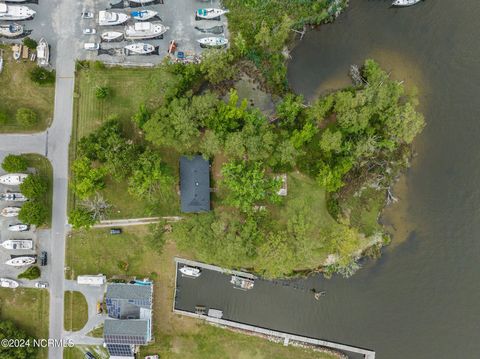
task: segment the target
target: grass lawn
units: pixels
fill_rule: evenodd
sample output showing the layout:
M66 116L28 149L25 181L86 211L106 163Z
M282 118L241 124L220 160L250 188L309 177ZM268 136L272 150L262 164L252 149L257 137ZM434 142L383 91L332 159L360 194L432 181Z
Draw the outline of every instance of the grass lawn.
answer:
M100 326L94 329L88 333L86 334L89 336L99 338L103 337L103 325Z
M92 64L90 69L77 69L74 108L74 122L70 153L71 162L75 158L77 141L83 137L93 132L98 128L112 115L116 115L128 130L128 134L133 139L139 139L140 135L132 124L130 120L143 102L150 109L155 109L162 103L164 90L174 79L173 75L167 72L162 67L151 69L131 68L133 69L115 68L95 69ZM128 218L164 215L176 215L179 210L179 199L165 201L151 205L129 194L127 190L128 185L127 180L119 183L107 177L107 186L102 192L103 196L112 206L108 218ZM165 150L164 159L176 172L178 165L178 154L169 150ZM111 93L106 99L100 100L95 97L95 89L100 86L105 86L109 88ZM69 205L71 209L75 204L74 194L70 192Z
M13 290L12 289L0 288L0 320L10 320L29 334L39 339L48 339L49 321L49 294L47 290L43 290L28 288L21 288ZM48 350L46 347L39 350L37 358L47 358Z
M64 294L64 327L66 331L78 331L84 327L88 320L88 306L85 298L82 293L75 291L66 291Z
M133 226L124 228L124 234L112 236L108 234L108 229L96 229L74 232L67 242L67 264L75 275L101 273L110 276L118 274L136 275L140 277L149 276L154 280L154 329L155 343L141 349L141 355L160 354L161 358L215 359L219 358L260 359L266 358L327 359L335 358L329 354L319 353L300 348L288 347L262 339L210 326L195 319L174 315L172 311L175 269L173 256L192 258L191 253L180 253L173 242L169 240L161 253L151 249L151 244L147 238L148 226ZM65 358L76 359L78 350L70 350Z
M81 345L68 348L64 348L64 352L63 357L65 359L83 359L86 352L92 353L96 358L100 359L105 359L109 358L109 356L106 349L100 346L88 346Z
M42 199L47 209L47 219L46 224L49 228L51 224L52 210L53 184L53 169L51 164L49 160L43 156L36 154L26 154L22 155L27 159L29 167L33 167L37 169L39 175L43 177L47 180L48 185L48 189L43 199Z
M4 111L8 115L8 120L6 124L0 124L0 132L6 133L19 132L38 132L46 129L51 122L53 117L54 97L54 84L39 85L30 80L29 71L37 66L35 62L25 61L18 62L13 60L12 53L10 46L0 46L5 51L3 56L4 62L3 70L0 74L0 111ZM36 125L29 127L23 126L16 122L15 115L17 110L22 107L32 109L37 113L39 120Z

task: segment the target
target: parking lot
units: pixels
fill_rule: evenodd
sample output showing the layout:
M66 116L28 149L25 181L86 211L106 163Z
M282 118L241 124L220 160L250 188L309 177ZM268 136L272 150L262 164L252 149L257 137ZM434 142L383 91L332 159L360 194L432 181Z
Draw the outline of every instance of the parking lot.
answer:
M33 239L33 250L9 250L0 245L0 277L4 277L16 279L19 274L26 270L29 266L16 267L4 264L11 258L11 255L39 255L43 251L47 251L49 244L50 230L46 229L37 230L32 226L29 231L23 232L12 232L8 230L8 225L19 223L18 217L9 218L0 216L0 243L10 239ZM47 263L47 266L41 266L41 278L34 281L30 281L23 279L19 280L22 286L33 287L35 282L42 280L46 281L49 274L49 267ZM21 206L21 202L12 202L0 201L0 210L9 206ZM17 186L10 186L0 185L0 193L18 190ZM7 154L0 152L0 163ZM0 169L0 175L5 175L4 171ZM36 265L41 264L37 261Z

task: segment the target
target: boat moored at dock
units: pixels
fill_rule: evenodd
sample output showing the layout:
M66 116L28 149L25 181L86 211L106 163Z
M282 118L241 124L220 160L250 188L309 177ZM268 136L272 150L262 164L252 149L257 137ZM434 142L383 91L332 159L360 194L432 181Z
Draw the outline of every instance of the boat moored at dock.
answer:
M201 270L198 268L186 266L183 267L178 270L185 276L195 278L200 276L201 274Z
M26 6L20 5L9 5L4 3L0 3L0 20L5 20L10 21L31 19L35 16L36 12L30 8Z
M418 3L423 0L395 0L392 2L392 6L397 7L406 7L414 5Z
M238 289L247 290L252 289L254 286L254 279L244 278L236 275L232 275L230 282L234 285L234 288Z
M6 278L0 278L0 287L3 288L11 288L13 289L19 287L19 283L16 281L12 279Z
M1 243L1 246L6 249L11 250L28 250L33 248L33 240L31 239L10 239L12 240L7 240Z
M28 176L28 174L16 173L11 173L13 174L8 174L1 176L0 177L0 184L7 185L20 185Z
M169 28L165 26L159 22L138 22L131 25L125 27L125 39L130 40L151 39L159 37L163 35Z

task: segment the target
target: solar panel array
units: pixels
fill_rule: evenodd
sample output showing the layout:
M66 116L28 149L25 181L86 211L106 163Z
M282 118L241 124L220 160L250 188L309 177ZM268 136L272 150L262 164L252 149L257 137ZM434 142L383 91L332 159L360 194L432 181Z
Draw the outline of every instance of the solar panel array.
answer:
M138 335L120 335L104 334L104 341L107 343L129 344L146 344L146 339L144 336Z
M114 344L107 344L107 348L110 355L113 356L119 356L132 357L134 354L130 345Z

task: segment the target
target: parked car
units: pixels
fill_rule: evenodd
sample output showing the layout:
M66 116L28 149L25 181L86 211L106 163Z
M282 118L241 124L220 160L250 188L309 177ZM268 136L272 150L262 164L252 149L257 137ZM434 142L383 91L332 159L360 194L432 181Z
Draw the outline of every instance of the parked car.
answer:
M100 45L97 43L85 43L84 45L84 49L90 51L94 51L99 49Z
M114 228L110 229L110 234L115 235L121 234L122 233L122 229L120 228Z
M40 265L42 266L46 266L48 262L48 258L47 253L46 251L42 251L40 255Z
M84 356L85 359L96 359L96 358L92 353L88 352L86 352Z
M85 11L81 13L81 17L85 19L93 19L94 15L92 12Z
M96 34L96 29L92 28L87 28L83 29L83 34L86 35L92 35Z
M43 289L48 288L48 283L46 282L36 282L35 285L36 288L41 288Z

